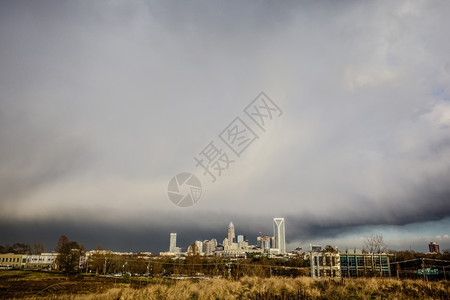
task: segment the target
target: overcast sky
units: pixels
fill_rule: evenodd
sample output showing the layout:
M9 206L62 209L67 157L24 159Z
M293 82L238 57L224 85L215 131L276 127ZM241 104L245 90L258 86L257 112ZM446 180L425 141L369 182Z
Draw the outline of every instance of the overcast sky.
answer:
M259 232L272 236L272 217L285 217L288 248L306 247L310 243L334 244L342 248L361 247L363 238L373 234L382 234L390 248L426 251L429 241L438 241L443 249L450 247L450 41L448 37L450 2L444 1L79 1L0 1L0 244L19 242L44 242L49 251L53 249L59 236L65 234L92 249L99 244L108 249L126 251L168 251L169 232L177 232L179 246L214 237L222 242L228 223L233 220L237 234L245 234L253 244ZM167 190L170 179L181 171L196 174L203 188L200 200L191 207L179 208L169 200ZM259 137L238 157L221 143L219 135L235 117L240 117ZM197 167L194 159L213 140L234 161L214 182ZM263 90L284 113L273 117L263 132L245 115L244 109Z

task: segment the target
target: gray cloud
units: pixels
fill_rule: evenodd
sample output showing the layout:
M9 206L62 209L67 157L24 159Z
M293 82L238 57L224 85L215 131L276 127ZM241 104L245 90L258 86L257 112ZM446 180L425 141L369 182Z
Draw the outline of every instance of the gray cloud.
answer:
M418 3L409 1L362 3L352 1L259 3L193 1L188 4L176 2L95 3L3 1L0 10L0 200L6 208L0 214L9 229L18 234L36 222L46 230L67 220L67 230L82 238L81 232L118 228L123 241L111 240L110 246L122 248L129 240L125 236L153 236L158 245L171 230L178 230L188 239L218 235L229 220L239 222L248 234L271 229L271 217L284 215L291 224L288 239L293 242L332 237L340 233L358 234L366 226L392 226L402 229L407 224L444 220L449 217L450 113L450 46L445 30L449 25L446 2ZM184 210L174 207L166 197L168 179L180 171L197 172L193 158L225 128L261 90L267 92L285 112L265 133L258 131L260 137L215 184L199 174L204 188L201 201L194 207ZM89 244L102 235L91 234ZM130 235L137 226L143 230ZM143 242L135 249L149 246ZM150 245L151 250L163 247Z

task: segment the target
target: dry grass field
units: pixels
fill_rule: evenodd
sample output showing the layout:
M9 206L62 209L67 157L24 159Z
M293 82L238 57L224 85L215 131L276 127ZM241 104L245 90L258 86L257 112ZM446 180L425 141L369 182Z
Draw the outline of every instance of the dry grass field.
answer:
M315 280L308 277L290 278L273 277L269 278L244 277L236 281L220 278L208 280L202 280L134 279L130 284L126 284L117 279L97 277L69 277L61 275L23 274L16 272L8 275L0 274L0 299L69 299L73 300L92 299L169 299L177 300L190 299L312 299L450 299L449 283L445 281L427 282L415 280L378 279L374 278L362 279L347 279L343 281Z

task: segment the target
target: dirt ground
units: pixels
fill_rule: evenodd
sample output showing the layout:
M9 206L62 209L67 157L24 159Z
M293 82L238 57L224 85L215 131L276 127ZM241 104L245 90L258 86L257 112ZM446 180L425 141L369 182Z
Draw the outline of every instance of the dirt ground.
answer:
M77 275L69 276L57 273L47 273L28 271L0 271L0 299L20 298L34 296L42 297L61 294L88 294L105 292L106 290L124 285L121 277L116 278L112 277L101 277L81 275ZM130 287L135 288L145 287L150 281L144 279L132 279Z

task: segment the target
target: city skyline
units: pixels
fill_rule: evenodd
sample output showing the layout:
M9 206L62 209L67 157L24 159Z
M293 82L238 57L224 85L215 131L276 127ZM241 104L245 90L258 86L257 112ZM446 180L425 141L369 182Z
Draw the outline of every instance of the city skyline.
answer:
M102 238L86 243L86 236L89 235L87 231L82 231L82 235L76 235L72 232L67 232L61 233L68 235L70 239L76 240L85 245L86 249L95 249L100 245L105 249L122 252L141 252L150 251L154 253L170 250L170 238L168 243L167 234L174 234L178 237L176 242L177 246L181 245L181 250L186 248L196 240L204 240L204 238L212 238L216 237L219 241L228 234L221 225L218 230L211 230L205 231L195 227L189 228L185 226L178 229L176 233L168 231L166 232L156 232L149 238L147 233L143 236L136 235L136 231L129 235L126 245L122 247L116 247L109 243L107 238ZM318 240L318 239L305 240L300 243L288 243L288 248L292 250L298 247L308 248L310 244L331 245L336 246L340 249L362 249L364 245L363 239L369 236L362 236L357 239L334 238ZM383 236L388 249L397 250L414 250L420 252L429 252L429 241L437 242L442 250L449 249L446 244L442 245L442 239L449 238L444 236L426 236L419 239L406 237L410 244L408 247L398 246L390 237ZM266 219L266 222L262 222L261 226L256 227L256 230L264 229L261 231L249 231L244 229L239 231L242 235L247 236L250 244L257 244L257 237L263 234L269 234L269 238L274 234ZM55 233L54 238L44 242L45 251L53 251L59 236ZM32 239L31 242L12 240L8 243L2 245L10 244L11 245L17 242L26 242L30 243L39 242L43 242L42 240ZM248 227L248 223L242 220L238 222L244 228ZM61 232L60 228L50 228L49 232ZM378 230L373 234L381 234ZM227 223L226 219L223 223ZM137 247L135 245L143 245Z
M240 234L236 236L235 228L233 223L231 220L227 228L227 232L222 244L217 243L217 239L220 240L220 237L211 237L212 242L214 239L215 246L219 246L223 248L221 251L244 249L247 247L257 247L268 253L281 254L287 253L285 241L285 222L284 218L273 218L273 233L271 239L269 236L269 241L260 241L262 237L262 232L259 232L259 236L255 236L256 243L248 243L254 239L247 239L245 235ZM160 253L179 254L183 249L187 249L188 252L191 246L194 242L198 247L200 252L204 252L203 247L204 243L209 241L203 239L192 241L186 247L176 247L176 239L177 233L170 233L170 238L169 251ZM268 242L267 246L263 243ZM216 249L212 250L216 252Z
M389 249L427 251L430 240L439 243L441 251L450 247L450 42L448 36L450 1L295 1L287 2L197 1L176 3L164 1L0 1L0 244L42 242L50 251L62 233L94 250L98 245L118 251L167 251L168 235L176 232L178 246L217 236L219 244L231 219L238 233L252 240L259 232L272 237L274 217L282 216L287 220L285 238L287 249L313 244L360 248L366 236L382 234Z

